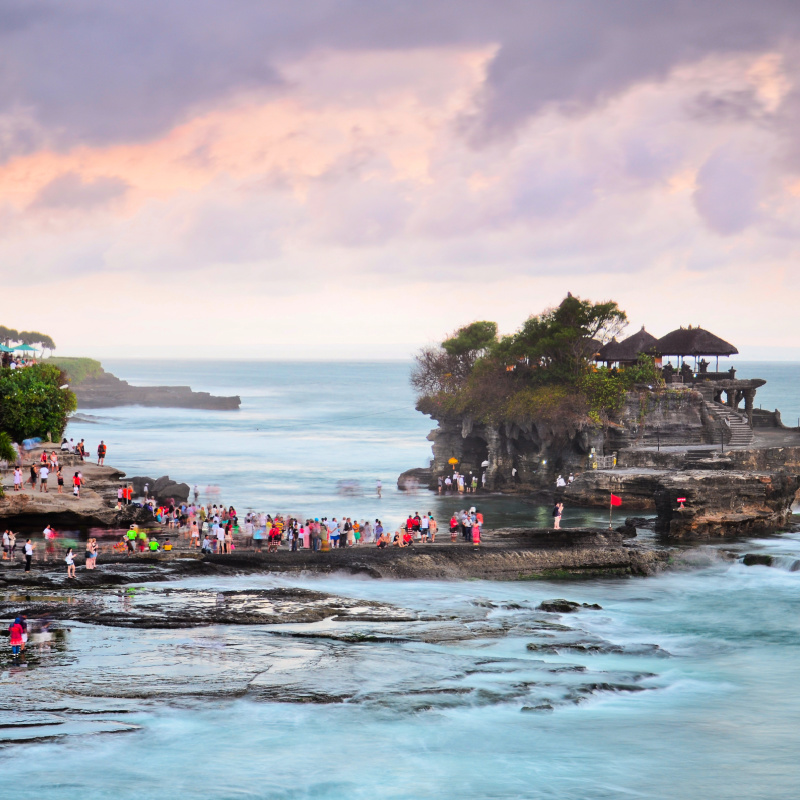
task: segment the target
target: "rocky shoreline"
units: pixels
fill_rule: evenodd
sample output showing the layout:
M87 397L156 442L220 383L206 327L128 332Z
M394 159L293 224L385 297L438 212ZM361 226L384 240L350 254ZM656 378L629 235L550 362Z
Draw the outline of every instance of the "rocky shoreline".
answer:
M94 409L136 405L149 407L217 410L237 410L241 404L240 396L214 396L207 392L197 392L186 386L134 386L101 369L99 373L71 386L76 398L79 409Z

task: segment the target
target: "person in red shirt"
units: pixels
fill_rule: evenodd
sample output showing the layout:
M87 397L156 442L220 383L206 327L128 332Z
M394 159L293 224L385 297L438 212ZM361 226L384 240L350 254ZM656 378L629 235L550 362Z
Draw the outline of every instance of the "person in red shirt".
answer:
M16 620L9 626L10 638L10 643L12 651L12 655L16 656L19 655L23 641L22 637L23 631L22 625Z
M413 546L413 535L409 529L402 535L402 542L401 546L407 547L409 546Z
M406 531L409 532L413 531L415 522L414 518L410 515L409 515L406 522L405 527Z

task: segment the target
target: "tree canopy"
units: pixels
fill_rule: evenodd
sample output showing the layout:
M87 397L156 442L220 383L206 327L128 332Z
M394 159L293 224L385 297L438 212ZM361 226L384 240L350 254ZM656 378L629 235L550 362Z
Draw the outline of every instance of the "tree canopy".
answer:
M600 346L624 329L628 318L615 301L593 302L568 294L560 304L528 318L516 332L498 339L496 323L487 321L474 322L457 330L437 346L424 348L418 355L410 379L419 396L418 408L433 413L438 410L472 414L475 418L518 419L544 414L557 414L568 409L571 415L597 421L598 415L620 406L626 390L643 376L656 379L651 364L642 364L624 375L593 366L593 359Z
M0 341L7 346L12 342L19 344L27 344L32 346L37 344L41 345L43 349L52 350L57 349L54 341L50 336L36 331L20 331L4 326L0 326Z
M70 390L59 388L67 382L62 371L53 365L39 364L21 369L13 370L6 368L0 369L0 431L6 432L14 441L21 442L24 438L39 437L60 437L66 427L68 415L76 409L76 397Z

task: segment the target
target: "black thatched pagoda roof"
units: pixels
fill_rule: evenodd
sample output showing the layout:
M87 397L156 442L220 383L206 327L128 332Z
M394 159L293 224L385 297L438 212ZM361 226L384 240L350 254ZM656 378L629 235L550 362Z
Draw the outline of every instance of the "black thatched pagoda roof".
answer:
M597 357L597 361L612 362L635 362L640 354L653 352L653 347L657 341L656 337L647 332L643 326L641 330L620 342L613 339L600 349Z
M663 356L727 356L739 353L738 349L719 337L702 328L689 326L671 332L655 342L652 349L656 353Z

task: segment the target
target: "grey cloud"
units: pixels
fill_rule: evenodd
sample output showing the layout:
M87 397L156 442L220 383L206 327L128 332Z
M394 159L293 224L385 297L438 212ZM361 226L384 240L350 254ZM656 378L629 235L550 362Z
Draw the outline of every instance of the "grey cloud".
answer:
M700 92L693 98L688 107L689 117L706 122L732 122L753 121L764 117L766 113L763 103L752 88L722 93Z
M312 0L302 3L201 0L139 0L135 3L112 3L107 0L0 0L0 117L25 109L38 126L40 141L54 147L139 140L158 135L199 109L234 98L239 92L287 91L277 64L317 49L408 49L432 45L498 45L476 115L463 123L476 143L506 134L530 116L550 106L573 112L603 101L637 82L663 78L674 66L718 53L758 52L797 40L800 21L795 0L612 0L504 0L392 0L378 3L365 0Z
M125 194L130 186L127 182L117 177L101 177L85 182L77 172L69 172L56 177L40 189L32 204L32 208L45 209L80 209L85 210L104 206Z

